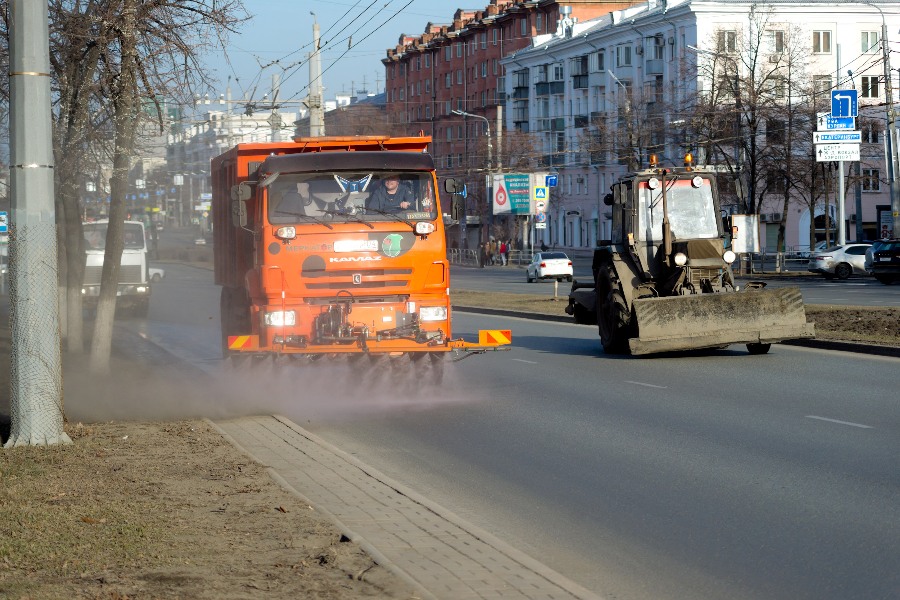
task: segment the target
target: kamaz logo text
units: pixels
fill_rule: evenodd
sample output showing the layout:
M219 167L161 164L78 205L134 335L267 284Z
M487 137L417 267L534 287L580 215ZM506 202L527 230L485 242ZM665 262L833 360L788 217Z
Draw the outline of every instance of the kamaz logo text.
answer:
M381 261L383 257L379 256L360 256L356 257L333 257L329 259L329 262L335 263L346 262L362 262Z

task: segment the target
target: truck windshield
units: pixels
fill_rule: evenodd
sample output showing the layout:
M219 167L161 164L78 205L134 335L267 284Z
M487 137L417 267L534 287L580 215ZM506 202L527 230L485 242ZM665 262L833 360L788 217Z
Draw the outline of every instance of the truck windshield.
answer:
M83 227L85 242L86 250L105 250L105 245L107 234L107 223L84 223ZM145 243L143 229L140 224L132 223L125 223L124 228L124 249L145 249Z
M710 180L703 178L700 187L694 187L690 180L666 180L666 202L671 230L675 240L700 239L710 239L719 237L716 212L714 206ZM655 189L651 189L647 181L639 183L638 194L638 207L641 223L638 229L639 239L653 244L662 242L663 206L662 197L663 187L661 181Z
M302 224L306 223L365 222L408 220L433 220L439 215L431 172L415 172L375 171L371 172L342 172L291 174L283 172L268 189L268 221L273 224Z

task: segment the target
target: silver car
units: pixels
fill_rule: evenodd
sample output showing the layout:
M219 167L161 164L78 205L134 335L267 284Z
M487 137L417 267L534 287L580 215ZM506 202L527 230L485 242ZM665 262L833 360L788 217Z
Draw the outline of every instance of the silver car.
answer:
M851 243L842 245L835 245L815 253L809 258L808 271L822 274L827 279L847 279L851 274L867 275L865 268L865 252L872 244L856 243Z

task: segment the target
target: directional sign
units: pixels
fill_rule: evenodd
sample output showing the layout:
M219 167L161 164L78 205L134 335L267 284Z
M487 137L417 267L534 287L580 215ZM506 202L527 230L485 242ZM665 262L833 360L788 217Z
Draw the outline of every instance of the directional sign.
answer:
M859 144L861 141L861 131L817 131L813 133L813 138L814 144L833 143L852 143Z
M832 90L831 95L832 104L831 114L835 117L858 117L857 90Z
M548 187L556 187L558 184L558 177L557 173L552 175L547 175L545 179L545 185Z
M815 146L816 162L847 161L860 161L860 145L851 143L835 143L833 144L818 144Z
M832 113L818 113L817 126L819 130L855 130L855 119L852 117L835 117L830 114Z

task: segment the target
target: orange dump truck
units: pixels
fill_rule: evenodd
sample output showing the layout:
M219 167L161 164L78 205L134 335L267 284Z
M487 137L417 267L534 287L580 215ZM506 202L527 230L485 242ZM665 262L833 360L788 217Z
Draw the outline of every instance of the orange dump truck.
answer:
M212 159L215 283L221 286L221 331L225 355L369 358L411 363L440 377L447 354L454 353L456 358L508 345L509 331L481 331L478 343L452 339L446 239L433 159L427 152L431 137L300 137L287 142L241 144Z

